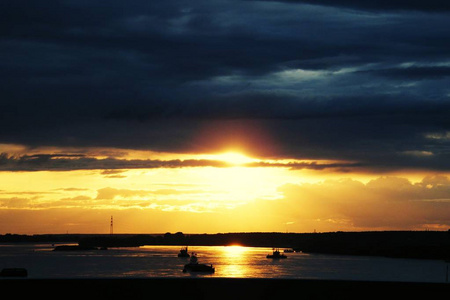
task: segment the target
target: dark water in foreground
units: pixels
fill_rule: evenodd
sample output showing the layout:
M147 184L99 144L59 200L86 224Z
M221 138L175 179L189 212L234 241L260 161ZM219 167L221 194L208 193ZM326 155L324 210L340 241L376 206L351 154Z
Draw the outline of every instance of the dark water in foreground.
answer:
M216 270L214 274L197 275L182 272L183 266L188 262L188 258L177 258L180 246L148 246L132 248L113 248L103 251L54 252L51 244L2 244L0 248L0 268L18 267L27 268L29 278L125 278L168 277L205 277L234 278L267 278L314 279L419 282L446 282L447 263L439 260L420 260L377 257L309 254L299 253L287 253L288 258L281 260L266 259L266 255L272 252L270 248L226 246L193 246L188 249L197 253L200 263L213 264Z

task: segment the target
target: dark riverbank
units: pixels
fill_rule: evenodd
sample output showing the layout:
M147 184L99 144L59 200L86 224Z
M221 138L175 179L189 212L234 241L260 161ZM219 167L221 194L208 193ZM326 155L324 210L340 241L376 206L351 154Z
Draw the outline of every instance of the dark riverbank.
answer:
M173 234L166 234L162 236L144 237L135 236L121 237L102 236L85 238L80 240L80 246L109 247L128 245L132 246L143 245L207 245L214 246L238 244L243 246L291 248L297 251L308 253L338 254L349 255L383 256L402 258L410 258L431 259L450 260L450 232L387 231L385 232L343 232L321 233L241 233L186 235L181 233Z
M163 234L125 234L103 235L35 235L31 236L23 235L6 235L0 236L0 242L40 242L77 243L82 247L133 247L147 245L193 245L215 246L237 244L244 246L290 248L307 253L382 256L404 258L437 259L442 260L450 260L450 231L381 231L379 232L341 232L319 233L250 233L184 234L180 232L173 234L169 233Z
M8 279L0 280L0 289L4 295L20 299L30 296L35 297L41 296L58 295L65 298L68 296L74 299L150 299L155 297L167 299L271 299L290 298L313 299L395 299L421 298L426 299L444 299L450 294L450 284L427 283L389 282L346 281L314 280L246 279L207 278L153 278L151 279Z

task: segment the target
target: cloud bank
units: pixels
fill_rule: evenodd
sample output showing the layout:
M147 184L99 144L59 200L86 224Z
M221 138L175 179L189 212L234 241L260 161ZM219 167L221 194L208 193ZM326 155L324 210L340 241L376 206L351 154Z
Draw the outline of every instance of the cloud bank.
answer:
M420 230L429 229L446 230L450 224L450 217L448 213L450 209L450 180L444 176L427 176L420 182L414 184L405 178L397 177L380 177L372 180L365 184L359 181L349 179L331 180L310 184L288 184L278 188L284 197L278 201L265 203L266 211L280 219L295 223L298 228L323 231L338 230L382 230L388 228L392 230Z
M23 222L14 217L26 215L34 219L58 212L59 216L54 218L64 222L64 215L83 214L86 224L98 224L100 216L105 218L103 226L107 229L109 214L113 212L123 224L132 224L141 230L149 232L152 226L159 228L158 222L162 222L168 228L175 229L184 224L189 232L197 232L204 229L204 221L211 225L212 232L219 230L261 231L285 230L301 232L347 230L447 230L450 225L450 180L444 176L427 176L416 184L403 177L390 177L379 177L366 183L351 179L329 180L313 183L287 184L279 187L280 197L275 200L256 199L245 203L229 203L229 201L210 201L215 198L213 192L199 188L141 189L122 189L107 187L97 189L94 194L72 197L65 197L61 194L59 199L45 200L45 195L4 193L0 195L0 224L5 228L19 228ZM60 224L64 229L69 225ZM208 194L209 201L203 198ZM262 216L266 220L261 224ZM41 223L49 223L41 219ZM139 227L141 222L146 225Z
M104 158L97 158L82 154L44 154L24 155L16 156L5 153L0 153L0 171L60 171L83 170L104 170L101 174L109 176L120 176L119 171L129 169L181 168L212 167L219 168L234 167L238 166L255 168L260 167L279 167L294 170L306 169L317 170L331 169L343 172L360 168L362 165L355 163L349 163L305 162L299 161L281 162L259 161L250 163L236 164L220 160L198 159L186 159L182 160L178 159L167 160L153 159L124 159L112 157Z

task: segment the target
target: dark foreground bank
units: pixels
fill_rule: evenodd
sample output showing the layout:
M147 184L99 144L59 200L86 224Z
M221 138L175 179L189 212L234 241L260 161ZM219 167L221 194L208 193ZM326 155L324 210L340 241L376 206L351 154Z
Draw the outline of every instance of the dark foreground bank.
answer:
M410 297L416 299L444 299L450 295L450 284L440 283L379 282L353 281L265 279L237 279L215 278L153 278L149 279L0 279L0 290L11 299L18 299L29 296L39 296L63 299L169 299L276 299L282 297L286 299L399 299L406 299Z

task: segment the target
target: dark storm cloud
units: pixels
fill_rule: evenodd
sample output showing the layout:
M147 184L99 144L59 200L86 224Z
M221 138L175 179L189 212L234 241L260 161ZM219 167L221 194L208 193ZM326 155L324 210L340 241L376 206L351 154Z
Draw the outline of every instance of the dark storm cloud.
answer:
M178 160L180 159L169 160L136 159L132 160L113 158L107 158L101 159L84 155L62 154L44 154L15 156L10 156L5 153L0 153L0 171L59 171L82 170L104 170L101 175L113 175L117 176L122 170L129 169L179 168L206 167L215 167L219 168L232 167L235 165L219 160L195 159ZM292 169L309 169L314 170L335 169L339 171L344 171L360 167L360 164L348 163L329 163L307 162L271 163L271 162L260 162L244 164L244 166L251 167L280 167Z
M81 170L108 169L111 175L111 170L124 169L139 169L168 168L199 167L209 166L218 167L226 167L230 165L220 161L208 160L138 160L130 160L111 158L100 159L81 155L55 155L51 154L25 155L18 157L12 157L3 152L0 156L0 171L58 171ZM103 172L102 174L107 174Z
M382 69L371 71L375 74L388 77L400 79L420 80L435 79L443 79L450 76L450 67L444 66L446 67L440 66L434 66L430 67L414 67L398 68Z
M134 148L173 152L208 152L224 150L231 141L252 153L263 156L342 160L382 169L417 168L447 170L450 125L447 115L450 103L448 83L450 60L450 21L447 1L166 1L116 1L109 3L97 1L1 1L0 6L0 144L14 143L32 146L94 146Z
M290 3L307 3L315 5L322 5L340 7L356 9L384 11L397 10L405 10L428 11L446 11L450 10L450 4L445 0L433 0L429 1L413 0L365 0L361 1L355 0L266 0L269 1L276 1Z

